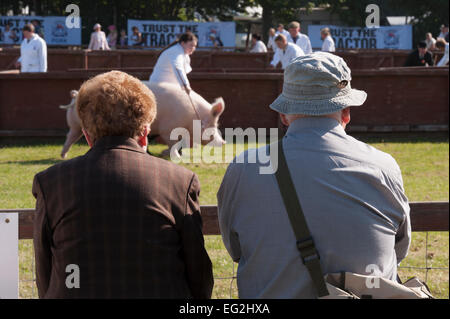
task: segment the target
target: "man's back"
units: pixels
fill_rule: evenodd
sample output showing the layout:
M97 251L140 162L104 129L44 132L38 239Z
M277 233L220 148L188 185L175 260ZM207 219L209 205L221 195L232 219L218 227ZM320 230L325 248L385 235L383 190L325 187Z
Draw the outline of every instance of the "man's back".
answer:
M37 175L32 191L37 197L37 211L35 227L35 234L42 234L35 238L39 293L41 298L168 298L209 297L212 289L211 263L204 249L198 201L199 186L197 178L192 172L166 161L150 156L131 138L110 136L100 139L86 155L56 165ZM80 288L67 289L65 282L66 268L70 264L76 264L80 270ZM46 260L47 249L51 248L52 258Z
M367 274L367 266L374 264L378 267L383 277L395 279L397 263L406 256L409 245L409 206L403 192L400 170L394 160L389 156L348 136L336 120L327 118L303 118L292 122L283 143L288 164L308 224L321 258L322 269L325 273L344 271ZM295 238L274 175L259 175L259 164L230 164L218 195L220 223L224 242L233 259L239 260L238 277L238 286L241 298L315 298L315 293L309 273L301 261Z

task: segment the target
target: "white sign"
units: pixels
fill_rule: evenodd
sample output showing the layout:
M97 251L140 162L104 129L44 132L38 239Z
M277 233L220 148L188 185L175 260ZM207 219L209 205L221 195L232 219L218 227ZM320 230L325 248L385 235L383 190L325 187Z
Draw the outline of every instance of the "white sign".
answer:
M18 270L19 270L18 247L18 213L0 213L0 299L18 299L19 275Z
M164 47L176 40L178 36L189 30L197 36L198 40L198 46L203 47L213 47L212 36L223 44L224 47L235 47L235 22L190 22L168 21L134 20L130 19L128 21L128 44L133 45L132 33L133 34L132 28L137 27L142 34L145 46L158 47Z
M35 32L45 40L48 45L81 45L81 27L73 27L66 25L66 21L67 17L63 16L49 16L45 17L37 16L0 16L0 44L15 44L20 45L23 39L22 30L23 26L34 21L35 27ZM6 25L10 25L10 32L5 32Z
M331 32L331 35L335 43L336 48L346 48L350 49L354 48L371 49L395 49L412 50L412 25L388 26L383 26L372 28L347 27L328 25L308 25L308 34L313 48L322 48L322 41L320 35L320 30L325 27L329 28Z

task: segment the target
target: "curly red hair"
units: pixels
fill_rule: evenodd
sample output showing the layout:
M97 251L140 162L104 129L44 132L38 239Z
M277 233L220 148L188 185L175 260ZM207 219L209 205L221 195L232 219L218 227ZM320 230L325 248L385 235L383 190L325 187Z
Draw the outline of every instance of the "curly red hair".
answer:
M76 108L83 128L87 131L93 142L105 136L119 136L138 137L146 125L150 125L156 117L156 101L154 95L151 90L138 79L126 73L118 71L111 71L96 76L83 83L80 89L77 97Z

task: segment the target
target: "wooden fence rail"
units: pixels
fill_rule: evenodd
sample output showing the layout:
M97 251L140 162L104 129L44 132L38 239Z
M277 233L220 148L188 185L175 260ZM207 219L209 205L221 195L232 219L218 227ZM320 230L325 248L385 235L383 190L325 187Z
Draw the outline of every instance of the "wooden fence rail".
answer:
M411 212L411 221L412 231L420 232L425 231L449 231L449 202L410 202ZM19 239L33 239L33 227L34 209L2 209L0 213L11 213L15 212L19 214ZM203 223L203 233L206 235L220 235L220 232L217 213L217 206L208 206L201 206L201 211Z

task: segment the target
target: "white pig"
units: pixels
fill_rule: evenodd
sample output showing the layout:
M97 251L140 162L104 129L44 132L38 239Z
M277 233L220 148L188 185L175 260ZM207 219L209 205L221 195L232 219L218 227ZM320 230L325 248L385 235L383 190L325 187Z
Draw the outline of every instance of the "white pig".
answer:
M193 146L193 120L201 120L201 132L202 136L206 129L209 129L209 139L202 139L201 144L213 146L221 146L225 143L217 127L219 118L225 108L225 104L222 98L218 98L211 104L194 91L191 91L189 96L177 85L167 83L153 84L143 81L154 94L157 102L157 115L155 121L152 123L150 135L159 137L159 140L170 147L163 152L163 156L169 156L172 146L179 142L178 140L171 140L170 136L173 130L177 128L184 128L190 133L190 146ZM72 144L76 142L82 136L81 123L75 108L76 99L78 92L74 90L70 93L73 100L67 105L61 105L60 108L67 110L66 119L70 130L67 136L61 155L64 159ZM172 155L179 158L180 156L178 149L173 148Z
M211 104L194 91L190 91L189 96L178 84L164 83L154 83L144 82L154 94L157 102L157 115L153 124L152 122L150 136L158 135L169 148L162 153L167 156L171 150L172 146L179 142L176 140L170 140L171 131L177 128L184 128L189 131L190 137L189 144L193 147L193 120L201 120L201 135L207 129L209 129L209 139L201 139L201 145L221 146L225 143L217 127L219 118L225 108L225 104L222 98L218 98ZM179 158L180 155L177 149L172 149L172 155Z
M72 99L70 103L66 105L60 105L60 109L66 109L66 120L68 125L70 129L67 135L66 134L66 138L61 154L62 159L66 158L68 152L72 144L79 140L83 134L81 127L81 123L75 108L76 102L76 98L79 91L73 90L69 93Z

